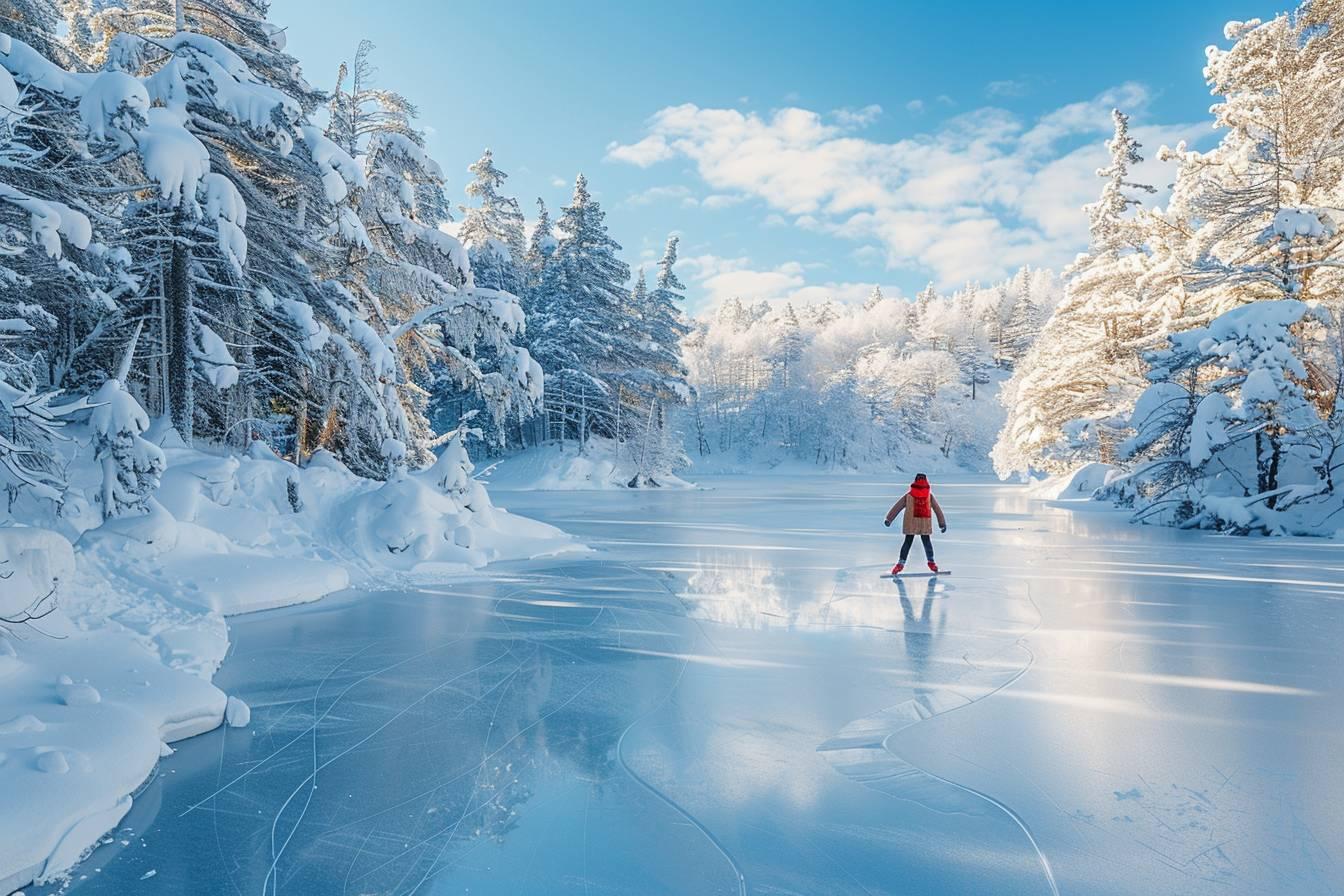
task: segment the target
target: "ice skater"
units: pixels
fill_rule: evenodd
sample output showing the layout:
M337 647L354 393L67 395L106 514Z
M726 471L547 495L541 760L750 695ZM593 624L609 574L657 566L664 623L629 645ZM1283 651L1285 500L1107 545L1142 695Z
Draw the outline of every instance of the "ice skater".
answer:
M916 535L920 536L929 569L932 573L938 573L939 569L935 561L932 542L933 521L936 516L940 532L945 533L947 529L946 519L942 509L932 494L926 473L917 473L907 494L901 497L885 516L884 525L890 527L895 517L903 511L902 530L904 538L899 561L891 570L891 576L899 575L903 570Z

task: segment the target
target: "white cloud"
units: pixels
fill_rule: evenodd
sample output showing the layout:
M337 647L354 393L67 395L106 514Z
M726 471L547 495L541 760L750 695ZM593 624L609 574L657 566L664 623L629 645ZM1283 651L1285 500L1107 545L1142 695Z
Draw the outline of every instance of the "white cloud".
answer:
M1105 159L1104 141L1111 131L1110 110L1116 106L1141 115L1149 95L1142 85L1124 84L1083 102L1071 103L1028 121L1003 109L983 108L946 119L936 132L883 143L853 135L837 112L828 116L793 106L766 115L742 110L681 105L662 109L650 119L647 135L630 146L613 144L608 157L637 164L652 156L686 158L712 191L713 208L728 200L714 197L749 197L763 201L773 212L763 223L776 226L784 216L800 229L830 234L880 248L889 267L931 272L942 287L956 286L968 279L994 280L1025 264L1058 266L1069 262L1086 241L1085 222L1078 207L1094 199L1100 186L1094 171ZM1151 158L1159 144L1198 134L1192 126L1138 127L1134 128ZM1152 162L1138 173L1161 183L1171 176ZM778 269L764 273L789 275Z
M652 135L632 145L621 145L615 142L608 145L606 159L629 163L642 168L646 168L672 157L676 154L668 145L664 138L658 135Z
M905 104L906 110L916 114L922 114L925 110L925 104L923 100L919 99L913 99Z
M698 313L734 296L748 303L764 300L776 304L790 302L796 305L814 304L829 300L841 302L861 302L869 296L876 284L871 282L809 282L807 276L808 267L794 260L770 269L755 268L747 257L728 258L709 254L682 257L681 266L692 285L688 292L690 311ZM890 297L900 296L899 287L882 284L883 292Z
M858 109L846 108L834 110L831 115L841 127L859 129L866 127L876 121L882 114L883 110L881 106L876 104L871 104Z
M871 245L863 245L854 250L849 254L858 262L865 265L880 264L884 260L882 250L875 246Z
M750 198L742 194L711 194L700 201L700 205L705 209L716 210L726 208L740 204Z
M986 86L985 93L991 97L1020 97L1026 95L1029 90L1029 86L1025 81L1010 79L990 81Z
M668 185L664 186L655 186L630 196L623 201L626 206L642 206L670 200L684 200L690 198L690 189L683 185Z

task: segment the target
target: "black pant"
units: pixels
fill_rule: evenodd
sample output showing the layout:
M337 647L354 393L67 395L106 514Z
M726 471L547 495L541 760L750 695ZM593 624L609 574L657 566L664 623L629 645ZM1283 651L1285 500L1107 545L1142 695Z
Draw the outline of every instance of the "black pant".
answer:
M920 536L926 559L930 562L934 561L934 556L931 535L924 534ZM910 552L915 536L914 534L905 534L904 541L900 553L900 562L904 564Z

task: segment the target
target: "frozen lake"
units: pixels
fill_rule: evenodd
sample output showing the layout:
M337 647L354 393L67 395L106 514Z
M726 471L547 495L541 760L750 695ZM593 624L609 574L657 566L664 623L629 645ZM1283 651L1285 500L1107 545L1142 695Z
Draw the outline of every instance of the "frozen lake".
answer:
M709 492L494 493L498 504L573 531L598 549L593 555L501 567L433 592L356 594L232 620L235 649L216 681L252 704L252 725L184 741L140 795L117 840L76 869L72 892L80 894L554 894L1323 894L1344 891L1344 543L1239 539L1130 527L1116 514L1029 504L1020 489L972 478L933 482L951 527L935 544L950 578L881 581L900 540L880 520L905 481L821 476L705 479Z

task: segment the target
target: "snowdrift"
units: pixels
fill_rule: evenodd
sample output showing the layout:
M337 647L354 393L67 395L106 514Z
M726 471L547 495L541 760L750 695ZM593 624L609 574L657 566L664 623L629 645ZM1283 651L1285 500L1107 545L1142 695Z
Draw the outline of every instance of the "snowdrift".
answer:
M0 615L10 619L33 617L32 624L0 626L0 792L13 811L0 813L0 892L60 875L122 819L131 806L131 793L150 775L171 742L216 728L228 716L232 724L246 724L247 707L209 681L229 649L225 616L314 600L354 584L381 587L440 580L496 561L585 549L557 529L495 508L482 485L471 478L472 466L457 435L432 467L381 482L359 478L323 451L301 469L258 442L244 455L189 448L168 428L148 433L167 463L147 513L102 521L99 466L81 452L83 432L73 433L70 490L59 513L36 501L16 509L42 525L0 525Z
M1105 487L1121 475L1121 470L1113 465L1097 462L1091 462L1080 466L1070 472L1041 480L1032 484L1028 490L1030 496L1037 499L1054 501L1071 500L1091 500L1099 490Z
M581 452L576 442L551 442L516 453L496 462L483 473L482 477L493 488L501 490L546 491L598 490L626 488L635 476L637 465L624 456L613 440L592 438ZM640 487L695 488L693 484L671 473L655 476L656 485Z

